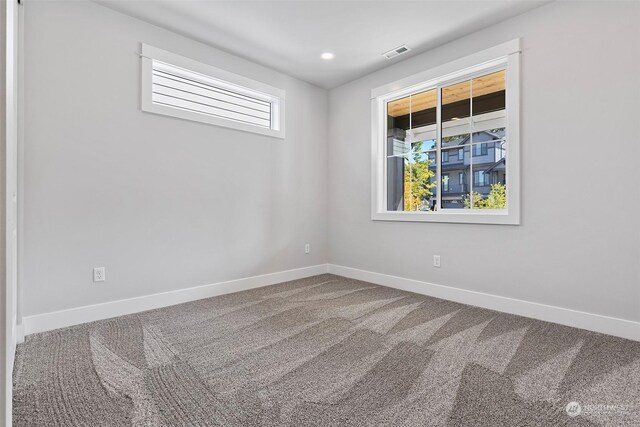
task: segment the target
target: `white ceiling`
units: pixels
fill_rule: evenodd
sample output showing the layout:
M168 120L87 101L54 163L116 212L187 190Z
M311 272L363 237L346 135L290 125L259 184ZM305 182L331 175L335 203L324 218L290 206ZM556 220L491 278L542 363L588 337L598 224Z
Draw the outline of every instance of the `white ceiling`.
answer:
M547 1L499 0L449 1L301 1L290 1L136 0L95 0L100 4L261 64L325 88L333 88L386 66L539 6ZM397 58L388 61L380 54L403 44L407 45L413 50ZM320 54L327 51L335 53L335 59L327 61L321 59Z

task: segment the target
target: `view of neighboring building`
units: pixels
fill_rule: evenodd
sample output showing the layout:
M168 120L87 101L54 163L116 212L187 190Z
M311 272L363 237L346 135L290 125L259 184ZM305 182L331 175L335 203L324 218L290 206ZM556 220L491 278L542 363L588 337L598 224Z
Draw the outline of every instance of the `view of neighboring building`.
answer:
M489 196L492 184L506 184L504 136L506 131L502 128L473 133L473 144L470 146L471 138L467 136L447 142L443 142L441 171L442 177L442 208L464 208L464 198L469 196L471 191L479 193L485 198ZM435 173L436 169L436 152L429 153L430 164L429 168ZM473 166L471 167L471 156L469 152L473 152Z

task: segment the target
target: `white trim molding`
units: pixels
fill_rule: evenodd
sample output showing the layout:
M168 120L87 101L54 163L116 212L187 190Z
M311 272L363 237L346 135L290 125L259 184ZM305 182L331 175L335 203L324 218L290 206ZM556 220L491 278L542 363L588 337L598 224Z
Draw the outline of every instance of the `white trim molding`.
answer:
M141 312L197 300L327 273L355 279L393 288L474 306L611 335L633 340L640 341L640 322L633 321L570 309L442 285L333 264L321 264L312 266L166 292L34 315L24 317L18 333L20 339L27 335L114 317Z
M640 341L640 322L622 319L565 308L479 292L441 285L344 266L329 264L327 272L333 274L407 291L488 309L587 330L611 335L633 340Z
M18 324L17 326L16 324L16 343L19 344L23 343L24 341L25 336L24 335L23 325L22 324Z
M289 270L199 286L126 299L91 305L23 317L23 330L25 336L32 334L80 324L164 307L221 295L275 284L304 278L327 273L327 264L318 265Z

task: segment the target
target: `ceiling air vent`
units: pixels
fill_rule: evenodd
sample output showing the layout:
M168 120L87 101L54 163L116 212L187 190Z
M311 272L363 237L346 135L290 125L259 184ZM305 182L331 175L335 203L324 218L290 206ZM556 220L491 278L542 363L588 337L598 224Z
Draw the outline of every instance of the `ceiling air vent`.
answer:
M406 46L407 45L403 45L382 54L386 59L391 59L407 52L411 49Z

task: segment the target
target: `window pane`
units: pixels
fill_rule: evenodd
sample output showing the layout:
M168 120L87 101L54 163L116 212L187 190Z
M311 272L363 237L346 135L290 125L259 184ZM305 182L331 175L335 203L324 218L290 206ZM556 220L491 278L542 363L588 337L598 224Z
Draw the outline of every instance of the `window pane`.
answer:
M505 111L505 70L496 72L475 78L472 82L473 104L473 115L477 117L481 115L496 111Z
M437 89L432 89L411 95L411 128L419 131L424 129L425 127L432 126L435 132L436 115Z
M441 172L443 181L441 185L442 197L441 203L442 209L460 209L465 207L464 200L469 190L469 167L470 155L469 146L471 131L470 119L471 115L471 80L450 85L442 88L442 154L443 160ZM443 161L447 158L448 162Z
M442 150L443 157L447 156L449 160L448 164L443 161L441 168L442 180L441 186L442 196L441 205L443 209L460 209L465 208L464 199L468 197L469 189L469 163L468 146L456 147L447 148ZM463 150L463 157L458 156L459 150Z
M449 121L454 118L468 118L470 114L471 82L472 81L469 80L443 87L442 92L442 117L443 121Z
M435 157L436 153L435 150L423 150L419 141L418 143L412 144L412 149L409 158L405 161L404 180L404 211L426 211L431 210L435 204L435 189L436 185L435 178L436 174Z
M505 102L506 98L505 87L505 71L503 70L475 78L472 82L472 133L471 142L473 179L472 184L472 196L467 200L467 204L475 209L506 209L506 203L506 121Z
M436 130L435 126L436 112L436 90L432 89L403 98L389 102L387 108L387 211L428 211L435 205L435 189L437 185L435 181L436 161Z
M403 199L404 189L403 182L404 170L408 163L408 159L410 148L410 144L406 141L407 137L406 130L409 126L404 126L398 118L397 114L403 113L405 104L407 108L408 115L409 96L398 100L392 101L387 104L387 132L386 155L387 197L387 210L392 211L403 210Z
M411 103L410 107L411 115L409 135L413 147L409 162L409 169L405 171L405 210L432 211L436 204L436 160L437 152L436 129L436 115L437 93L436 88L411 95Z
M495 143L495 145L491 145L488 151L488 155L477 158L474 155L473 174L473 197L472 205L474 209L506 209L506 158L504 157L495 162L492 161L480 163L478 159L489 157L500 156L500 151L503 151L502 143ZM468 199L467 204L471 203Z
M418 141L410 145L412 146L407 160L405 164L404 177L404 203L403 207L405 211L427 211L432 210L435 205L435 192L436 182L435 182L436 170L435 161L436 149L424 149L430 145L425 145L423 141Z
M467 143L470 137L470 127L471 105L470 101L471 95L471 82L470 80L444 87L442 89L442 147L445 148L456 146Z

